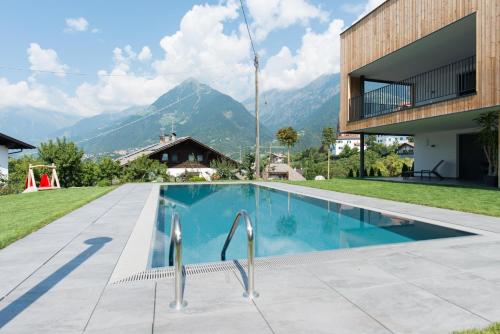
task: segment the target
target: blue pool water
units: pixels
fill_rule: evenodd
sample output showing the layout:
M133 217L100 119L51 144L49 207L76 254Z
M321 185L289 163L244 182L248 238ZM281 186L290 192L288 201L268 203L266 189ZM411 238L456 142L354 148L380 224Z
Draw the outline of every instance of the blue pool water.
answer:
M242 209L247 210L254 224L255 231L255 255L259 257L385 244L470 235L470 233L421 222L386 215L373 211L285 192L248 184L237 184L233 185L176 185L162 186L157 224L153 239L150 261L151 268L168 266L170 219L172 207L179 213L182 227L183 241L183 258L185 264L213 262L220 261L220 254L229 230L237 212ZM246 259L246 230L240 225L227 251L227 259Z

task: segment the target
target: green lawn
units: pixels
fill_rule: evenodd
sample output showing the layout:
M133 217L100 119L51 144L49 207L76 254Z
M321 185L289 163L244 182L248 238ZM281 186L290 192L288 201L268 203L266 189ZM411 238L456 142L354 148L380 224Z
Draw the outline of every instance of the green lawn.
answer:
M114 187L84 187L80 188L72 188L11 195L0 196L0 249L57 219L116 188Z
M500 334L500 323L495 323L484 329L475 329L462 331L454 332L454 334Z
M306 181L288 182L288 183L305 186L341 192L404 202L442 208L481 214L500 217L500 192L498 189L476 188L472 188L453 186L432 185L400 183L383 181L364 180L343 178L338 178L324 181Z

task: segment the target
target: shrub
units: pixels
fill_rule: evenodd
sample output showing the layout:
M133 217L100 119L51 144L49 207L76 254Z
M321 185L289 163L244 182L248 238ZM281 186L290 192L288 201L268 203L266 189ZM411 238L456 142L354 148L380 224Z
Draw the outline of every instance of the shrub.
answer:
M97 174L99 180L107 180L111 183L115 179L119 178L122 173L122 168L119 162L114 160L109 157L105 157L99 161L97 165Z
M349 178L353 178L354 176L353 170L351 169L349 169L348 176Z
M382 177L382 173L381 170L378 169L377 171L377 175L378 177Z
M152 160L145 156L143 156L133 161L124 169L123 178L124 182L141 182L156 181L160 178L166 177L167 169L165 165L156 160Z
M102 187L104 187L111 186L112 182L111 181L106 179L102 179L97 182L97 186Z
M210 167L216 170L216 173L219 177L219 179L232 179L234 178L237 171L237 166L235 166L232 162L225 160L215 160L210 163Z
M356 177L358 178L360 175L360 173L358 169L356 171Z
M57 138L55 142L51 140L45 143L41 143L38 149L38 153L41 160L43 160L46 164L50 164L54 163L57 167L57 171L61 186L66 187L79 186L81 185L82 159L84 152L77 147L75 143L66 140L66 138L61 139Z
M188 178L188 181L191 182L202 182L206 181L205 178L204 178L200 176L192 176Z
M374 177L375 175L375 171L373 167L370 167L369 175L370 177Z

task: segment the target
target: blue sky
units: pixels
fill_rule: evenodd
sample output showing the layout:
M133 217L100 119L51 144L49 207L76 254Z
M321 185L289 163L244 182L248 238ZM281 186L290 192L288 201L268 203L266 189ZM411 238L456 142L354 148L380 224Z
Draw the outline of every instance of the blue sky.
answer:
M118 111L129 106L148 104L162 93L189 77L194 77L238 99L244 99L252 94L251 83L253 78L250 46L237 0L217 1L119 1L111 0L61 1L49 0L39 1L5 0L0 13L0 41L3 51L0 60L0 109L29 107L88 115ZM338 72L338 34L360 16L378 4L382 0L246 0L246 7L252 31L260 55L264 89L287 89L302 86L321 74ZM53 71L58 73L52 74L29 71L29 69ZM87 75L74 75L68 73L83 73Z

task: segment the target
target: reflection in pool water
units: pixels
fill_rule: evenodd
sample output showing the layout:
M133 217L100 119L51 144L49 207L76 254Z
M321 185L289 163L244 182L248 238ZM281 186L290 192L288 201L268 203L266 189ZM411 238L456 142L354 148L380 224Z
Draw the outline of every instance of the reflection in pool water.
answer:
M168 253L170 226L170 218L172 207L179 213L183 232L183 256L185 264L212 262L220 261L220 255L225 239L237 212L243 208L250 214L255 230L255 253L257 257L270 256L373 245L470 235L470 233L439 226L382 214L377 212L249 184L221 185L170 185L161 187L160 205L150 260L151 267L168 266ZM227 259L246 259L246 230L239 227L227 251Z

